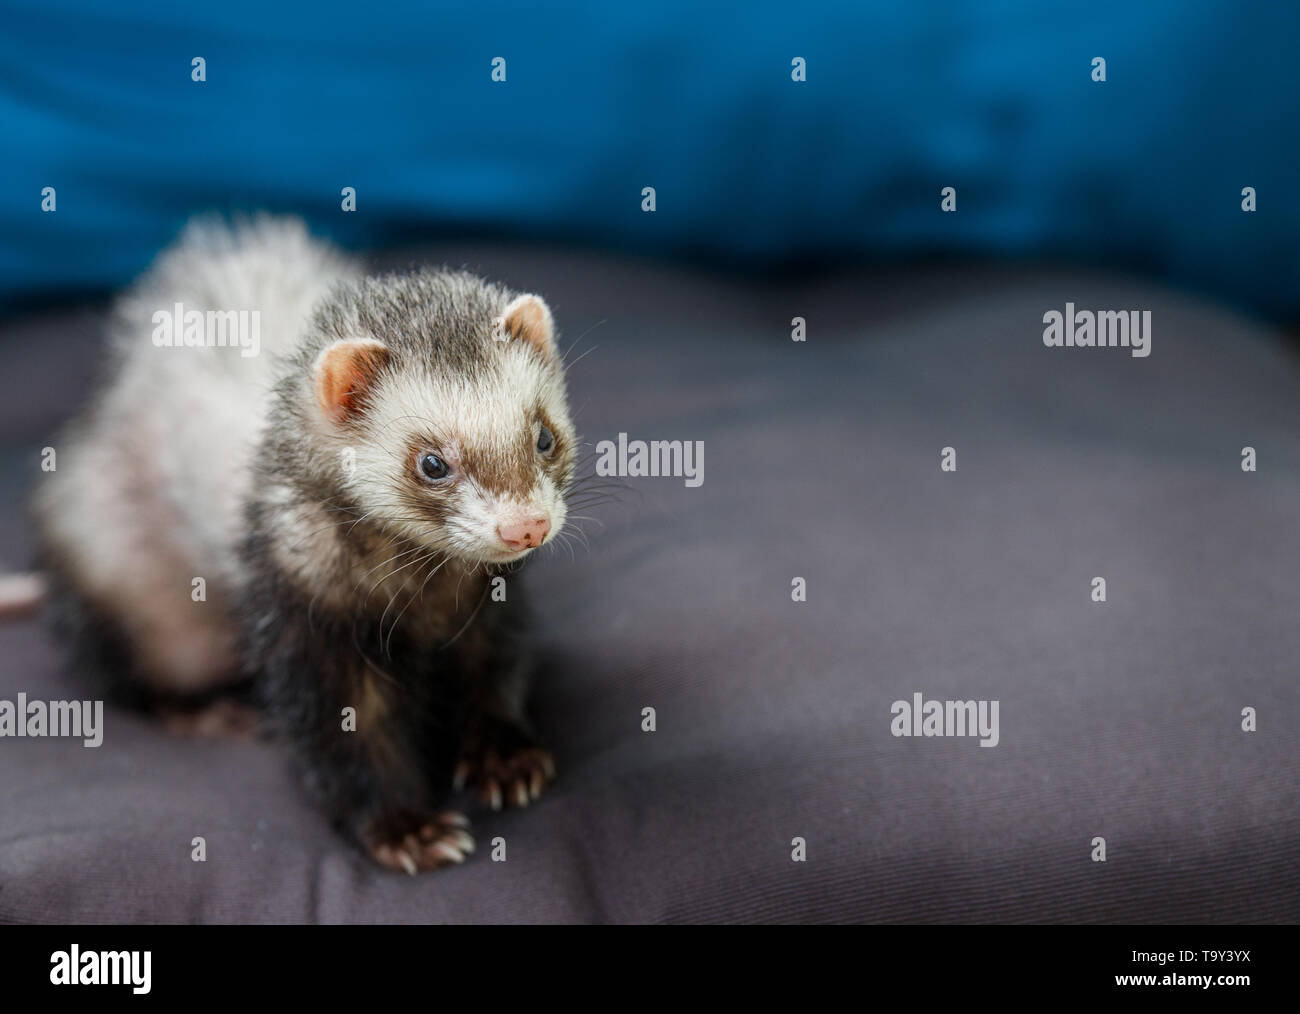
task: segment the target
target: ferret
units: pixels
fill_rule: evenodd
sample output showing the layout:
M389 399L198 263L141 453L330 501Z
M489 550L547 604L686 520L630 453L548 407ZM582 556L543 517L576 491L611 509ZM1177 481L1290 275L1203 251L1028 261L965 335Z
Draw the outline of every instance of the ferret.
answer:
M556 539L565 524L578 447L551 310L539 295L516 293L467 273L431 269L375 277L291 219L195 223L113 307L109 375L88 409L57 444L55 469L44 475L33 501L41 560L62 632L132 689L162 695L199 695L246 679L254 682L270 728L290 741L306 786L335 825L383 867L412 874L463 861L475 847L464 815L444 808L453 788L471 788L487 805L527 805L555 776L554 758L539 745L524 712L530 669L518 588L493 594L524 558ZM257 341L213 340L211 320L258 327Z

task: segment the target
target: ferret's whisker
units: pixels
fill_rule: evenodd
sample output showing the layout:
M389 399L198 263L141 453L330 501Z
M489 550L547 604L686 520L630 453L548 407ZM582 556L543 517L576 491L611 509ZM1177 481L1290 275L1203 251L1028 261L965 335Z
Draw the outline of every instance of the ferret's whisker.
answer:
M439 562L433 566L418 587L408 598L407 602L398 613L389 629L388 642L390 653L392 635L403 615L415 600L422 597L424 589L430 579L441 570L444 565L449 561L451 557L445 557ZM438 554L433 554L425 560L435 560ZM382 618L381 616L380 635L382 640Z
M487 598L492 584L486 583L483 592L478 603L469 617L458 631L447 641L441 645L440 650L444 650L451 646L469 627L478 614Z
M384 651L386 656L391 658L391 640L401 616L409 606L413 598L408 598L406 605L399 612L392 625L389 629L389 634ZM398 588L391 596L380 618L378 626L381 644L385 644L383 632L384 622L389 610L402 590ZM438 553L434 550L421 557L418 561L416 574L418 577L419 568L429 561L435 559Z
M372 586L362 601L367 603L371 596L378 587L402 571L419 562L421 558L410 561L384 575ZM383 566L411 553L416 552L425 547L417 547L414 549L391 557L378 566ZM371 568L372 571L378 568ZM364 574L361 580L364 580Z

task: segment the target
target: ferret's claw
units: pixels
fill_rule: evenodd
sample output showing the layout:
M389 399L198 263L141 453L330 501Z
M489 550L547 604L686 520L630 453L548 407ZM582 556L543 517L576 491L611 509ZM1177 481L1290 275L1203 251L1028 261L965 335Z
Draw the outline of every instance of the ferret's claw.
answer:
M453 863L460 864L475 850L474 840L468 831L468 822L464 816L452 811L431 818L405 813L390 815L373 823L361 835L369 844L370 854L378 864L389 870L413 875Z
M469 745L457 765L452 784L458 789L468 785L475 787L480 801L494 810L499 810L505 805L523 807L538 799L548 783L555 778L556 765L549 752L530 744L532 740L524 740L528 745L517 745L526 734L510 725L495 730L495 738L484 738L484 733ZM511 747L502 747L502 741L511 742Z
M444 856L447 860L458 864L464 862L465 857L463 853L447 841L437 841L432 847L432 851L439 855Z
M466 855L472 854L475 850L475 844L473 838L466 833L462 832L452 834L448 835L447 840L454 844L454 846Z

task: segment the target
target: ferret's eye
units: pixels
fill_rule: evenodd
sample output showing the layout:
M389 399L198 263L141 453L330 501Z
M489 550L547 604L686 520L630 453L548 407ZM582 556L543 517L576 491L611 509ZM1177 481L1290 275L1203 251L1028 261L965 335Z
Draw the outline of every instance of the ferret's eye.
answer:
M537 445L538 451L544 454L551 450L554 444L554 439L550 430L545 425L541 425Z
M418 463L419 472L427 479L436 480L446 478L450 471L449 466L439 457L431 453L425 453L420 456Z

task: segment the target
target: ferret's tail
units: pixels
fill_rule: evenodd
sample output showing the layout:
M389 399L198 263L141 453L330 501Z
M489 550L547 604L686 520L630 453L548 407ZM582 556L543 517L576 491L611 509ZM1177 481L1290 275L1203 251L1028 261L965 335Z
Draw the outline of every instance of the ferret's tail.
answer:
M36 612L46 599L47 586L43 576L37 573L0 575L0 620L6 620L30 615Z

